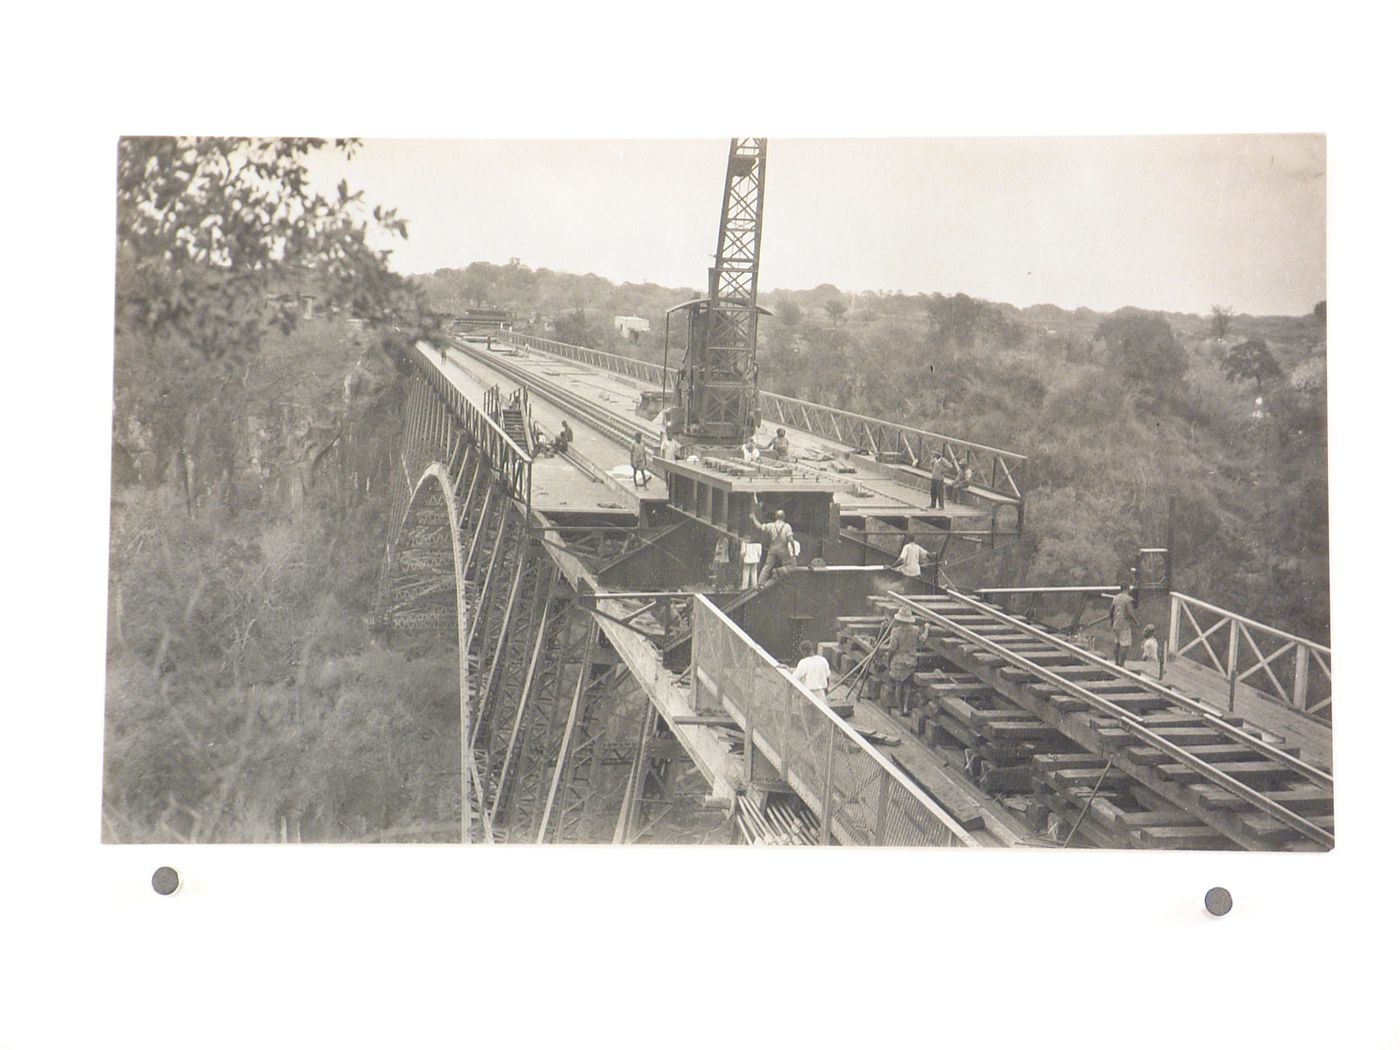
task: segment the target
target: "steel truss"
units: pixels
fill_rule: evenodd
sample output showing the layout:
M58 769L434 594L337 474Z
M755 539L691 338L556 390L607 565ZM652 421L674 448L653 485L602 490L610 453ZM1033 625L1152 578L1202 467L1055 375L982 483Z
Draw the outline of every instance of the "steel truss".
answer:
M705 795L697 790L679 801L671 796L678 756L670 741L657 742L658 721L648 696L604 641L595 614L580 602L552 556L549 536L512 492L508 479L441 401L435 387L415 376L407 392L390 528L374 620L392 636L448 645L455 624L459 672L462 840L472 842L629 842L650 831L669 812ZM600 569L634 554L669 529L614 529L604 526L558 538L584 541Z

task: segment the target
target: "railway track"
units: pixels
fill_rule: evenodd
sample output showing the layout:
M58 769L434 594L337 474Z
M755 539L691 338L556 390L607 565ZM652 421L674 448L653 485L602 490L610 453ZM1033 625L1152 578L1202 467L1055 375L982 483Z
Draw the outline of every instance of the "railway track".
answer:
M504 355L488 351L459 340L451 340L452 345L469 357L480 362L522 386L529 388L533 396L542 398L569 412L582 423L615 441L625 449L631 445L633 434L640 430L647 440L654 443L660 435L657 428L639 417L627 416L612 411L589 399L550 382L539 374L514 364Z
M1319 850L1334 846L1332 776L1244 729L1239 720L1224 717L1198 701L1146 677L1128 672L1023 618L957 592L926 596L889 595L890 600L908 609L929 628L928 647L947 662L1082 748L1170 804L1195 818L1240 847L1265 850Z

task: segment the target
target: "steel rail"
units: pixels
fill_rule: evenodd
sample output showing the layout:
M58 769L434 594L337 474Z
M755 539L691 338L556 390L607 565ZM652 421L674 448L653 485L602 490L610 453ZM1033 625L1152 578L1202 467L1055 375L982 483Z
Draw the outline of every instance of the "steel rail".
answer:
M1117 720L1128 734L1183 763L1212 783L1247 802L1307 838L1329 849L1336 845L1333 835L1247 785L1224 773L1184 749L1146 728L1135 714L1005 647L982 637L972 628L967 627L919 602L897 594L890 594L895 602L1056 687L1084 702L1101 714ZM1008 620L1020 629L1027 626ZM959 600L966 600L964 595L953 594Z
M1319 786L1330 790L1335 787L1332 775L1239 729L1217 715L1203 704L1167 686L1115 664L1058 636L1016 618L1002 610L951 589L945 593L977 611L1018 629L1117 676L1129 678L1170 702L1199 716L1210 726L1237 743L1250 748L1265 757L1286 766L1293 772Z
M653 428L640 419L634 425L631 420L592 403L585 398L568 391L525 369L509 364L494 355L460 341L453 340L454 347L520 384L529 386L546 399L571 412L594 429L625 447L631 444L631 434L639 429L653 437Z

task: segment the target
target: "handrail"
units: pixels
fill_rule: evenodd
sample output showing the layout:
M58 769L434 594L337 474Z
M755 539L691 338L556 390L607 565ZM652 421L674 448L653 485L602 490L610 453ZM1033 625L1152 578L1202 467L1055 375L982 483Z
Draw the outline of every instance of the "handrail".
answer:
M1246 685L1264 698L1330 723L1332 648L1236 614L1185 594L1172 591L1166 654L1175 658L1185 658L1231 683ZM1224 628L1224 653L1219 653L1210 639ZM1326 687L1311 674L1315 667L1326 680ZM1203 616L1198 620L1196 613L1210 614L1214 622ZM1189 639L1183 638L1184 628L1192 633Z
M449 380L445 373L433 361L423 342L414 345L411 359L477 447L500 473L513 497L523 503L528 517L531 507L533 458L512 439L481 406L475 404Z
M823 842L834 836L845 843L859 845L977 846L977 842L906 775L803 686L704 595L696 593L691 617L693 705L698 714L705 705L700 700L706 693L739 722L746 733L821 821Z
M913 466L941 451L972 471L971 483L1015 502L1019 507L1023 504L1028 460L1025 455L775 393L759 391L760 415L781 425L789 426L875 454L900 456ZM532 335L509 331L502 333L502 340L664 387L674 387L679 371L636 359Z

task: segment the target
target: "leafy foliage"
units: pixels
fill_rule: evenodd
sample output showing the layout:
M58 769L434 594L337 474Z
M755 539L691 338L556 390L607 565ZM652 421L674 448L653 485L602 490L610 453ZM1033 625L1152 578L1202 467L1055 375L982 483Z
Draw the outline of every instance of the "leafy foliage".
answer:
M1265 381L1282 377L1282 371L1265 344L1261 340L1251 339L1231 347L1222 358L1221 365L1227 377L1233 381L1252 379L1256 382L1256 390L1261 390Z
M411 318L415 329L427 322L408 283L387 269L388 251L372 249L368 242L369 223L359 217L364 201L342 180L332 198L313 190L305 162L307 155L328 146L322 139L180 138L125 137L119 142L117 212L119 267L117 313L118 327L144 333L151 338L173 338L208 359L243 358L257 351L268 328L289 332L299 319L296 299L269 302L270 294L315 290L327 305L385 325ZM394 211L375 206L369 216L377 230L407 238L407 223ZM351 157L355 140L336 140L333 147Z
M1129 382L1140 387L1154 400L1166 396L1180 386L1187 368L1186 355L1164 315L1124 308L1101 321L1095 334L1105 345L1109 361L1114 369Z
M1218 304L1211 307L1211 331L1213 336L1218 339L1224 339L1228 333L1235 315L1235 311L1232 307Z

